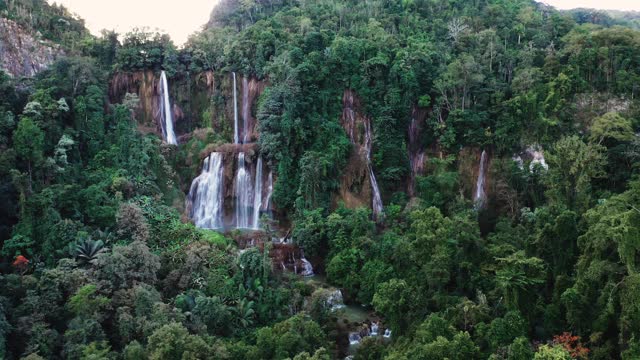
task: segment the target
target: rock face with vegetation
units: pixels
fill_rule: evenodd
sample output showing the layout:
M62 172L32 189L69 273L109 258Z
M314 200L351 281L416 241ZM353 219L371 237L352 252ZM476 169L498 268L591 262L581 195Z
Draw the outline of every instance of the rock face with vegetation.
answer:
M1 359L335 359L353 355L354 359L640 359L640 137L640 37L637 14L579 9L564 13L531 0L317 0L219 0L209 22L181 48L175 46L168 35L142 30L93 36L68 9L39 0L0 0L0 345Z
M33 76L53 63L56 59L64 54L58 45L42 39L27 32L15 22L5 18L0 18L0 66L9 74L15 77L25 76L29 77Z

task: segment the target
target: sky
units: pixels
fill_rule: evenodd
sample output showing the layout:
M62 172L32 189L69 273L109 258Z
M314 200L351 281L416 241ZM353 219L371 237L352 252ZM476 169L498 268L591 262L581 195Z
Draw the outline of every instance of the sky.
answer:
M542 0L539 2L543 2L553 6L559 9L570 9L582 7L585 8L607 9L616 10L633 10L640 11L640 0L609 0L605 1L601 0Z
M93 34L98 35L102 29L115 30L119 33L125 33L136 27L147 27L152 30L160 30L169 34L176 45L181 45L187 40L188 36L197 31L209 20L209 15L218 0L86 0L48 0L48 2L62 4L85 20L87 26Z
M146 27L168 33L177 45L182 45L187 39L189 35L199 30L208 20L211 11L218 0L72 0L49 0L50 4L54 2L63 4L86 21L87 27L95 34L99 34L102 29L115 30L119 33L125 33L136 27ZM640 0L543 0L543 2L561 9L568 9L580 7L599 8L640 11Z

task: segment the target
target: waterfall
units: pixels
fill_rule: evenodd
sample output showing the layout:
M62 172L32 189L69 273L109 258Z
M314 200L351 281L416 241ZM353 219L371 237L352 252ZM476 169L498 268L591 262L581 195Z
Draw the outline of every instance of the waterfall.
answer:
M386 328L383 337L386 338L390 338L392 334L392 333L391 329Z
M238 165L235 188L236 202L235 214L236 216L236 227L245 229L250 228L250 209L252 205L251 202L252 193L250 175L246 168L245 161L245 154L241 151L238 155Z
M259 155L256 167L255 184L254 188L253 205L253 221L252 228L256 230L260 230L260 212L262 205L262 157Z
M312 264L305 258L303 257L302 256L301 261L303 264L303 270L301 275L306 277L315 276Z
M331 311L335 311L337 310L345 307L343 300L343 295L341 291L342 290L337 289L331 293L327 298L326 303L328 307L329 307Z
M304 254L301 248L301 259L300 259L303 265L303 271L301 275L306 277L313 276L314 272L312 264L304 257Z
M370 327L370 331L369 335L372 336L378 336L379 327L379 323L375 322L372 322Z
M160 106L162 119L161 126L164 138L166 142L173 145L177 145L177 140L174 132L171 105L169 97L168 83L165 71L161 71L161 77L160 82L161 84L160 89L162 101Z
M242 111L243 121L243 143L248 143L250 140L250 133L249 129L250 127L249 120L250 114L249 83L247 77L243 77L242 83L243 85Z
M223 174L223 161L221 153L212 153L204 160L202 173L194 179L191 185L188 198L191 203L191 211L190 216L197 227L211 229L223 228L223 183L224 179Z
M236 76L236 74L237 73L233 72L233 95L234 117L234 144L240 144L238 117L237 91Z
M364 122L365 130L365 148L367 163L370 179L372 190L372 205L374 216L379 217L377 216L383 215L383 204L381 198L381 196L377 182L373 169L371 161L372 141L372 133L371 128L370 121L367 117Z
M354 345L359 344L362 338L361 339L360 333L356 332L353 332L349 334L349 341L350 345Z
M487 159L486 151L483 149L481 156L479 167L479 171L476 186L475 198L475 202L477 207L482 207L484 202L486 198L485 189L484 191L485 183L485 177L486 171L485 167Z
M537 164L544 170L548 170L548 165L546 162L542 149L537 145L527 147L526 152L532 159L529 168L530 172L533 172Z
M268 177L267 188L267 192L264 204L263 205L263 210L266 211L270 216L271 214L271 199L273 191L273 173L274 172L270 171Z

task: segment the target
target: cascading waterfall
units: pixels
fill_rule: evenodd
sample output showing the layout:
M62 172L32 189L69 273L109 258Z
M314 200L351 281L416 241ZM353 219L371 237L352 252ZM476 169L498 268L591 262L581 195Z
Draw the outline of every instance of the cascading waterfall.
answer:
M188 199L190 207L190 215L197 227L204 228L225 228L231 226L240 229L259 230L261 212L270 210L273 187L273 175L270 171L267 178L263 177L264 169L262 157L258 157L255 170L255 179L252 175L253 167L246 163L246 155L240 146L251 141L251 112L250 83L247 77L242 77L242 104L238 104L237 74L232 72L233 88L234 143L238 149L236 166L229 178L233 177L234 197L233 206L226 206L232 214L225 214L224 199L225 190L224 163L222 153L212 153L205 161L202 172L197 178L193 180ZM242 125L240 121L240 115L243 119Z
M370 122L369 118L364 121L365 129L365 148L367 163L370 179L372 190L372 205L373 211L375 216L378 217L382 215L384 210L382 201L381 196L377 182L373 169L371 161L372 141L372 135Z
M234 144L239 144L240 142L239 130L238 115L237 94L236 72L233 72L233 93L234 115Z
M165 71L161 71L160 88L161 96L162 100L160 105L162 118L161 125L162 130L164 138L166 142L173 145L177 145L177 140L176 136L174 132L171 105L169 96L168 83Z
M250 228L250 212L252 204L252 186L249 172L247 171L245 161L245 154L241 151L238 155L238 166L236 178L236 186L235 190L236 200L235 208L236 222L236 227L246 229Z
M253 221L252 228L256 230L260 229L260 213L262 205L262 158L263 157L259 156L256 167L255 184L254 188L253 215Z
M196 226L201 228L216 229L223 227L223 203L224 199L223 194L223 159L221 153L211 153L204 161L202 173L193 180L189 193L188 198L191 203L191 211L190 215Z
M484 189L485 185L485 179L486 171L485 167L487 159L486 151L483 149L481 156L479 167L479 171L476 186L475 197L475 201L476 207L482 207L486 198L486 194Z
M379 323L375 322L372 322L370 328L369 336L378 336L379 327Z
M549 166L546 162L542 148L537 145L527 147L526 153L532 158L529 169L532 173L538 164L543 170L548 170Z
M313 276L314 276L314 272L312 264L305 258L303 256L301 259L302 264L303 262L303 269L302 276L308 277Z
M273 173L274 172L270 171L268 176L267 185L267 192L265 200L265 202L263 205L263 210L269 214L270 217L271 215L271 211L270 213L271 205L271 199L273 192Z
M326 303L329 307L331 311L335 311L345 307L341 290L337 289L336 288L327 298Z
M243 143L248 143L250 140L249 121L250 113L249 90L249 83L247 77L243 77L242 83L243 85L242 113L243 119L243 128L242 132L243 134L242 138Z
M300 259L303 265L303 270L301 274L302 276L309 277L315 275L314 270L312 265L304 256L302 249L301 250L301 259Z
M355 345L359 344L362 339L362 338L358 332L353 332L349 334L349 341L350 345Z

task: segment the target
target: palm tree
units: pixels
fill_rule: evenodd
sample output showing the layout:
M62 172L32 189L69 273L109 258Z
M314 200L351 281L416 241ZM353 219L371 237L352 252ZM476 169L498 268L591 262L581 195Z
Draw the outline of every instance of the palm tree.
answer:
M247 328L253 325L253 321L255 314L255 310L253 309L254 305L254 301L249 301L244 298L239 301L234 309L234 311L238 320L239 325L243 328Z
M93 265L97 259L98 255L106 251L103 241L100 240L94 241L90 237L83 240L76 245L75 251L75 256L77 260L81 263L88 263Z

